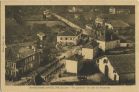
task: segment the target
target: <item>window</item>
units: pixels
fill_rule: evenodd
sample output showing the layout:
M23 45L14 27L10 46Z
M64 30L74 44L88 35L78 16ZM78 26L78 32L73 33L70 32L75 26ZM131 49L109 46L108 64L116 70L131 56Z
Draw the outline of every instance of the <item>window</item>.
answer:
M62 40L62 37L59 39Z
M29 57L31 58L31 61L33 61L33 56Z
M12 69L11 71L11 75L13 75Z
M31 59L29 56L29 61L30 63Z
M33 56L33 60L35 60L35 56Z
M113 69L113 73L116 73L115 69L114 71Z
M67 36L65 39L66 40L68 40Z
M16 68L16 63L13 63L13 68Z
M98 63L99 63L99 60L95 61Z
M104 59L103 63L108 63L107 59Z
M72 40L72 38L69 39Z

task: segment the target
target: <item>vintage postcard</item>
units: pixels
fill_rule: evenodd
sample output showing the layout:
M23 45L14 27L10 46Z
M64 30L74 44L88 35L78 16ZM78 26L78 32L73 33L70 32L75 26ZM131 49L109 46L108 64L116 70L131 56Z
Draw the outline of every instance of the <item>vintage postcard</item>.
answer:
M113 92L119 91L120 92L126 91L127 92L138 92L137 71L137 66L138 62L137 55L137 40L138 42L137 33L137 1L122 2L122 0L115 1L111 0L102 1L85 1L81 3L77 1L37 1L2 1L1 4L1 72L1 84L2 92L33 92L60 91L76 91Z

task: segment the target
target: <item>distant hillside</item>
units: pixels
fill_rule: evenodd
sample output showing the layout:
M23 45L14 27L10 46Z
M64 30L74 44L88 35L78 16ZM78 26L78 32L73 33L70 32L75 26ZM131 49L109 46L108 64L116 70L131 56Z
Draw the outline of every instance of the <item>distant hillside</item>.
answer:
M17 23L13 18L7 18L6 21L6 25L5 30L6 28L5 32L6 30L5 34L6 38L6 44L12 44L22 42L35 41L33 40L37 39L37 35L36 34L41 31L42 32L47 33L51 31L49 27L48 28L45 24L35 25L31 30L30 27L25 24L21 24L23 25Z
M112 19L118 19L119 20L120 19L126 22L131 25L135 25L135 14L113 14L115 15L109 14L102 14L102 16Z

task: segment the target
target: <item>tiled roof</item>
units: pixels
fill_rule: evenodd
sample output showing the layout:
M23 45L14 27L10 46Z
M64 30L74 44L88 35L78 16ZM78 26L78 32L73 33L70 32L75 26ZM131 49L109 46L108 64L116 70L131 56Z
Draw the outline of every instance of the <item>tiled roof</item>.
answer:
M34 50L29 48L23 47L19 49L19 54L22 56L20 57L25 57L34 53Z
M7 61L11 60L9 61L14 61L18 59L17 57L17 53L19 48L14 46L12 47L6 48L5 51L5 57L6 61L9 60Z
M30 55L35 53L33 49L26 47L14 46L12 47L6 48L5 51L6 54L5 55L6 60L9 61L15 62L19 60L20 59L24 58ZM20 55L20 58L17 56Z
M131 26L129 24L121 20L110 20L108 21L113 27L120 28L125 28Z
M107 55L107 56L110 61L110 62L114 68L118 73L118 74L131 73L135 73L135 54L123 54L121 55Z
M75 36L79 35L80 32L72 29L73 28L66 28L63 30L59 33L58 32L58 36Z
M74 54L76 55L70 56L72 57L67 58L68 60L81 61L83 57L80 55Z
M99 45L96 41L95 41L94 40L90 42L83 46L83 48L94 48Z

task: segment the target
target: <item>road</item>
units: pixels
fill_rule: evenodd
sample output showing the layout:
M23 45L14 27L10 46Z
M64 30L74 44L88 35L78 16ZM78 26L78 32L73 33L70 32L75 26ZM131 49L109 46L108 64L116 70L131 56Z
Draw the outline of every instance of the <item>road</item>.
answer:
M74 23L73 23L69 20L68 20L65 18L55 13L53 13L51 12L52 15L57 18L61 21L65 23L71 27L77 30L74 31L78 31L83 33L81 34L88 35L89 35L87 31L87 30L84 29Z

